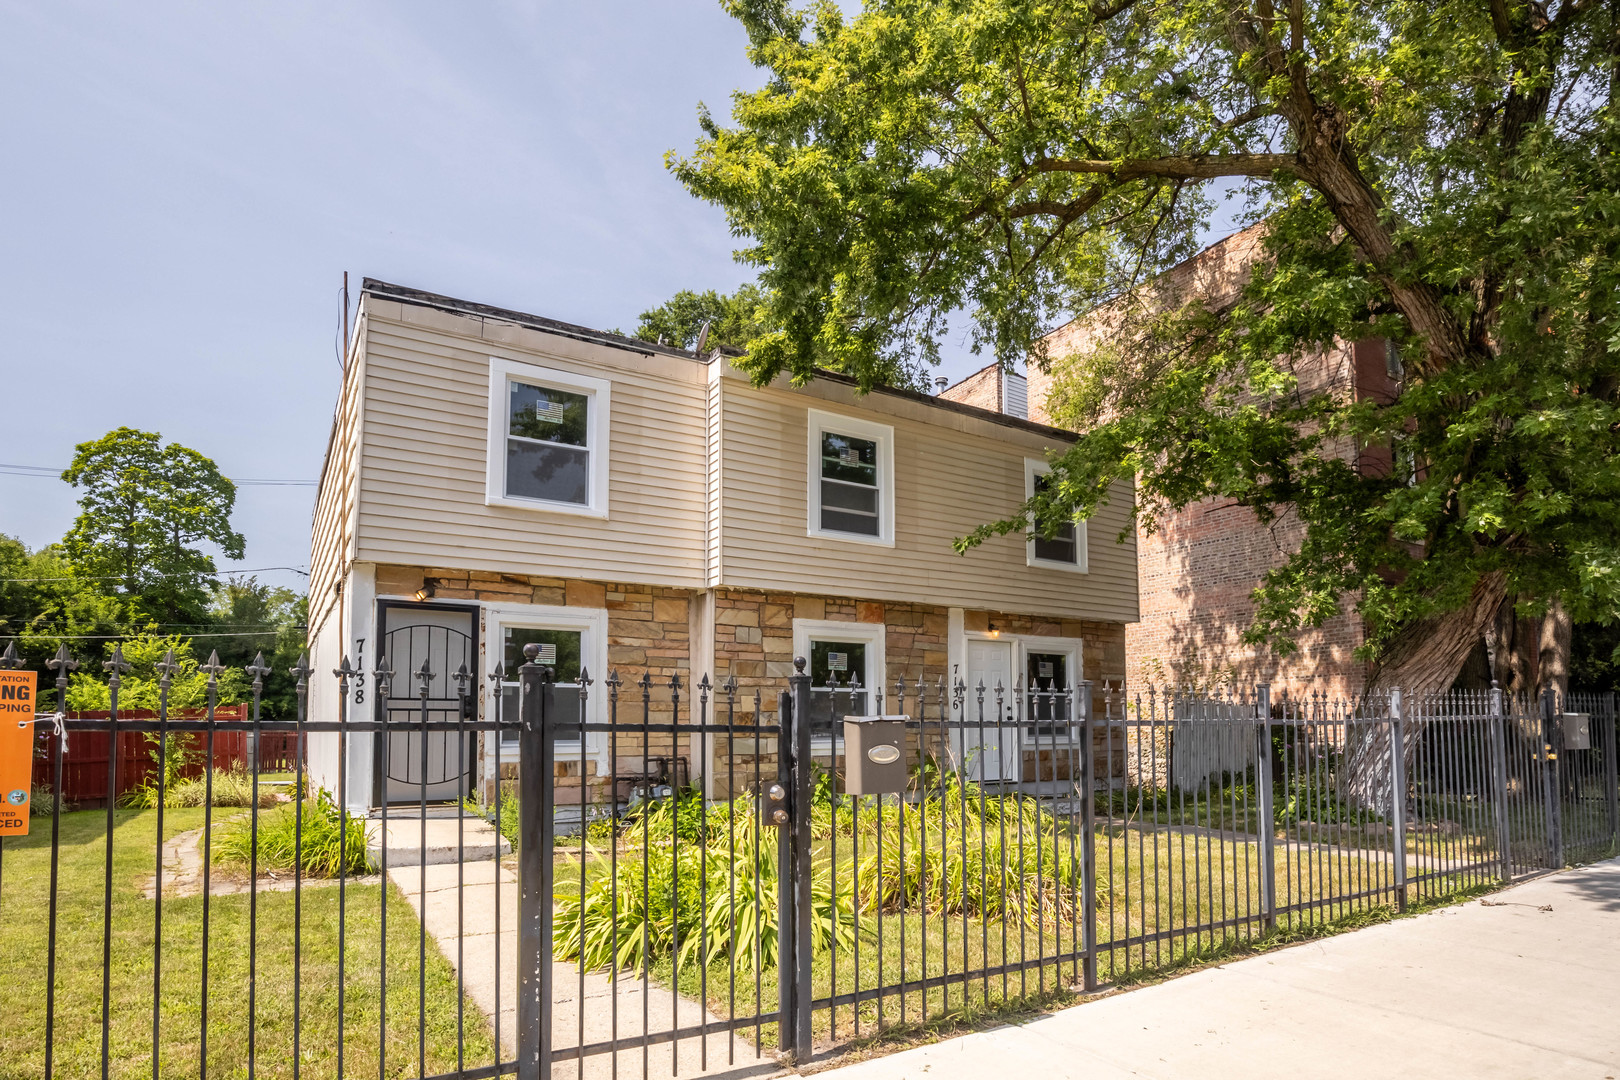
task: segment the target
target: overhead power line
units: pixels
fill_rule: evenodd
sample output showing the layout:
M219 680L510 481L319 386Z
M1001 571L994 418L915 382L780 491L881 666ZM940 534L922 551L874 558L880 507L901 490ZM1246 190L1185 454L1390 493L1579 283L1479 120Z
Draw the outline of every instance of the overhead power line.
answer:
M56 634L44 631L29 635L44 640L127 640L141 635L138 633L91 635L78 635ZM158 635L200 638L240 637L264 637L269 635L262 633L249 633L234 632L230 633L203 633L168 635ZM19 639L22 634L10 634L8 638ZM290 628L307 631L307 627L299 626Z
M61 575L52 577L10 578L0 578L0 583L35 583L61 581L125 581L124 575L93 576ZM210 576L244 574L278 571L287 571L309 577L309 571L287 566L276 567L232 569L196 572L197 576ZM167 574L156 576L164 578L188 577L192 575Z
M46 467L0 463L0 474L46 478L59 478L65 470ZM317 481L309 480L250 478L236 479L228 478L236 486L316 486Z

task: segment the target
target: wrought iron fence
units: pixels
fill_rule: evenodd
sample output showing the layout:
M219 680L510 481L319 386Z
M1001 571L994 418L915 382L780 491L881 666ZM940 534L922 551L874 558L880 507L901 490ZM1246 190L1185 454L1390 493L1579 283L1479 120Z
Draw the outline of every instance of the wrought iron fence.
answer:
M172 771L155 764L135 805L72 813L42 798L34 835L0 841L0 980L14 992L0 1056L19 1075L505 1076L683 1075L795 1060L853 1039L1122 982L1364 912L1461 895L1530 873L1614 854L1620 834L1612 695L1516 700L1500 694L1381 694L1351 704L1318 697L1046 686L812 685L803 672L772 688L610 675L557 694L532 645L513 699L498 668L481 695L474 672L340 667L328 677L299 664L296 720L260 718L261 660L247 720L119 713L119 657L107 665L112 707L104 719L39 718L39 741L59 773L64 740L138 735L162 762L171 739L215 740L245 727L260 766L269 737L289 739L293 783L226 792L226 774L203 768L200 805L175 806ZM383 753L405 757L389 775L416 778L415 798L392 802L352 776ZM445 775L462 778L461 803L430 800ZM310 720L309 698L331 693L332 718ZM60 688L76 665L64 651L52 665ZM105 790L122 790L113 754Z

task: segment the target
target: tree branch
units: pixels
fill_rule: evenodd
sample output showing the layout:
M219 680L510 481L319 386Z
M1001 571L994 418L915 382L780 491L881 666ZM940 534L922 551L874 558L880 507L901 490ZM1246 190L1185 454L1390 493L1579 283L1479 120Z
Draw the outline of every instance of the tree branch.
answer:
M1034 163L1033 168L1036 172L1096 174L1110 176L1117 180L1128 180L1152 177L1168 179L1210 179L1233 176L1268 176L1279 171L1300 172L1300 161L1295 154L1234 153L1234 154L1176 156L1151 159L1094 160L1042 159Z
M1243 112L1221 123L1217 130L1222 133L1231 131L1260 119L1268 117L1282 115L1281 110L1272 105L1264 104L1258 104Z

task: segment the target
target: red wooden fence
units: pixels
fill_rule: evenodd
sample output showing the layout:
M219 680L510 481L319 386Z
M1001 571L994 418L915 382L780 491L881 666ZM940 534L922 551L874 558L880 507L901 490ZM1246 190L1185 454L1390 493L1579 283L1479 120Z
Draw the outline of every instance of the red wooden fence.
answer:
M105 805L107 796L110 733L73 731L69 734L60 795L68 803ZM116 797L144 784L158 766L152 758L157 749L155 733L149 741L146 732L118 732L118 765ZM214 769L226 770L248 765L250 731L217 730L214 737ZM51 729L42 723L37 729L41 735L34 763L33 782L40 787L53 785L58 740L44 737ZM204 764L202 756L206 736L202 732L170 733L169 739L190 739L195 759L182 768L181 777L202 776ZM215 708L215 720L245 723L249 718L249 706L242 704ZM149 710L120 710L120 720L154 720L158 714ZM66 714L73 719L106 719L110 714L106 710ZM202 720L207 714L199 710L173 714L170 719Z

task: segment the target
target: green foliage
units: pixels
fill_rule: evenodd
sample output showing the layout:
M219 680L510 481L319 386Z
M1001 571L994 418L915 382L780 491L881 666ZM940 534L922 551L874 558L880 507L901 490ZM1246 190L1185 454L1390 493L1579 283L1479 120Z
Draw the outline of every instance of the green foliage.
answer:
M758 824L755 800L746 796L710 807L708 843L679 843L674 832L678 818L674 800L665 800L622 831L615 877L588 846L584 903L576 889L562 890L556 896L553 955L590 969L617 968L636 971L663 958L681 966L710 963L734 954L740 966L775 965L778 927L776 837ZM812 873L813 946L827 949L835 934L844 947L853 941L853 885L845 879L834 897L829 866Z
M308 597L289 589L262 584L254 577L232 576L214 588L209 617L219 632L212 635L205 626L190 636L197 651L216 651L222 664L235 669L245 669L261 653L270 672L265 678L260 710L264 719L296 719L296 683L290 672L306 648Z
M1573 628L1572 655L1570 669L1572 689L1595 691L1620 691L1620 621L1606 623L1591 622L1577 625Z
M211 800L208 777L200 775L186 777L172 774L164 781L163 804L166 808L182 808L199 807L210 804L217 807L252 807L256 798L260 807L272 807L279 801L277 795L269 789L257 790L250 772L244 768L215 771L212 777ZM136 809L152 809L157 807L159 791L156 778L151 778L148 782L125 792L119 799L119 806Z
M339 808L328 793L321 790L314 799L306 799L296 806L286 805L259 816L257 862L261 870L291 872L300 860L306 877L336 877L342 869L352 876L371 872L374 868L368 854L364 823L351 815L345 831ZM213 842L213 861L246 870L252 858L254 833L250 816L242 815L223 826ZM300 815L302 819L302 836L297 835Z
M918 774L905 801L835 798L832 774L823 771L815 784L811 808L815 849L812 867L813 948L850 947L859 920L881 910L981 915L1043 925L1072 924L1079 855L1053 815L1030 798L993 796L950 775L943 786ZM654 801L618 832L616 860L608 860L602 842L586 844L584 903L575 885L557 892L554 953L593 969L617 966L639 971L645 963L709 964L734 954L740 967L776 963L776 833L759 825L757 801L751 796L708 805L704 826L699 796L690 790L673 799Z
M681 290L663 304L642 312L634 336L642 340L665 343L683 349L694 349L704 323L710 324L706 348L725 346L744 348L770 326L765 296L756 285L745 284L729 295L710 290L699 292Z
M34 785L32 789L30 800L30 816L49 816L56 811L58 800L56 794L49 785ZM59 809L63 814L73 810L73 804L63 801Z
M515 785L502 785L497 804L481 803L469 796L463 799L463 810L483 818L495 825L499 833L509 844L513 852L519 851L519 819L520 799Z
M1178 509L1213 498L1304 527L1303 543L1260 589L1250 639L1289 648L1296 634L1356 602L1368 629L1367 654L1388 654L1400 635L1458 610L1480 589L1488 611L1513 596L1528 615L1556 598L1578 620L1620 612L1620 104L1616 103L1617 8L1593 3L1483 5L1459 0L1296 4L1285 19L1257 0L1097 4L1043 0L869 0L855 17L826 2L795 12L785 0L727 0L746 32L762 86L734 94L730 127L704 112L696 150L668 164L694 194L722 207L760 277L770 329L750 341L744 365L761 384L786 371L802 382L824 366L872 384L913 381L937 355L952 311L970 313L973 347L1053 365L1052 417L1083 435L1055 464L1051 485L1013 516L961 538L963 551L993 534L1044 530L1106 503L1117 482L1134 481L1139 517L1149 530ZM1209 182L1242 187L1251 220L1268 222L1255 273L1217 281L1208 302L1153 278L1194 252L1212 211ZM1298 377L1314 355L1372 338L1399 345L1405 370L1396 394L1358 393ZM1083 356L1048 353L1043 337L1056 323L1110 304Z
M948 777L943 791L932 785L911 799L885 803L856 815L861 851L856 887L862 909L930 911L1012 921L1028 926L1070 926L1077 917L1075 902L1080 872L1078 843L1066 830L1060 831L1057 818L1034 798L1018 794L989 796L980 786L953 776Z
M244 538L229 526L236 488L208 457L175 443L163 444L160 435L123 426L94 441L80 444L62 479L85 490L79 501L80 513L63 543L77 571L85 577L115 581L140 613L164 622L198 621L203 615L212 586L213 559L194 545L210 543L232 559L243 556Z
M161 636L149 633L136 635L121 643L124 657L131 670L122 676L119 699L120 708L157 710L161 695L157 666L171 649L179 669L172 677L167 701L171 713L202 708L207 704L208 674L200 670L200 662L195 658L191 641L179 635ZM107 710L111 703L106 674L95 665L95 670L80 670L71 676L66 698L68 709L76 711ZM233 668L217 675L217 704L232 704L245 700L249 693L249 679L243 670ZM105 651L110 658L115 644L107 643Z
M96 583L76 576L63 548L56 544L32 553L17 539L0 534L0 638L12 638L27 668L44 671L46 662L65 639L79 635L107 635L125 632L129 605Z

